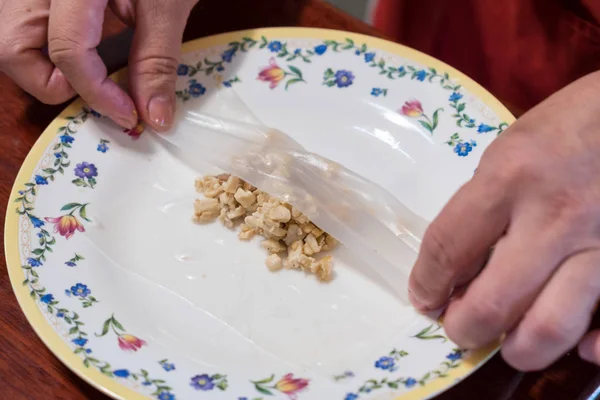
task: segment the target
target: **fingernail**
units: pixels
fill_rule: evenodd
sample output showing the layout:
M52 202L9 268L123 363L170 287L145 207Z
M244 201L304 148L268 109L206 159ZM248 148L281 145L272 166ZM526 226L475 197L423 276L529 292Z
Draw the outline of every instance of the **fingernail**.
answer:
M162 95L156 95L152 97L148 105L148 112L150 120L157 126L165 128L170 126L172 122L173 114L173 110L172 99L168 96L160 94Z
M408 295L409 300L415 308L419 311L425 312L426 311L430 311L429 308L422 304L416 297L411 290L409 290Z
M132 122L133 121L132 118L118 117L116 117L114 121L122 127L127 129L131 129L137 124Z
M127 129L131 129L135 127L137 125L138 121L138 116L137 112L134 108L131 112L131 113L115 116L113 120L121 126Z

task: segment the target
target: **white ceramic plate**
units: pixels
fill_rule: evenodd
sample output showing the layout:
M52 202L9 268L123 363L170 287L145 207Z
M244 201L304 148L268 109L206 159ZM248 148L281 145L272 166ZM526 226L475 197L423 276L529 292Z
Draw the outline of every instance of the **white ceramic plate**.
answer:
M6 225L6 250L10 277L21 306L38 335L67 366L96 387L117 398L201 399L426 399L466 376L493 353L494 347L476 352L462 352L445 337L443 328L399 303L371 271L343 249L335 251L335 278L328 285L298 271L269 272L264 266L265 252L255 243L240 242L235 233L217 223L200 227L191 223L195 173L170 154L148 134L124 132L77 101L49 126L26 160L16 181ZM348 33L309 29L270 29L221 35L185 44L177 91L180 107L198 107L217 90L235 90L261 120L290 134L304 146L368 176L379 176L408 207L430 221L456 189L471 177L483 150L514 119L498 101L462 74L436 60L396 44ZM369 158L378 157L378 145L397 149L399 168L370 171ZM102 238L101 252L87 237L92 232Z

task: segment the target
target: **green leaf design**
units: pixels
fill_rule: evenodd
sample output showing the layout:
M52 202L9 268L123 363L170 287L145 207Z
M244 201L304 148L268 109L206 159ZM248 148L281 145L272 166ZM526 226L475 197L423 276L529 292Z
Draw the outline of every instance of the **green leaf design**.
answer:
M216 385L220 390L224 391L226 390L228 386L228 382L226 380L222 380Z
M268 378L266 378L262 380L254 381L250 381L255 384L259 384L260 385L269 383L273 381L275 377L274 373L273 375L272 375Z
M289 69L300 78L304 77L303 76L301 71L296 67L292 65L288 65Z
M97 334L96 332L95 336L99 337L103 337L104 336L108 333L110 327L111 319L108 319L104 322L101 334Z
M457 110L458 113L463 112L466 106L466 104L464 103L462 103L458 105Z
M61 208L61 211L68 211L81 206L81 204L79 203L69 203L65 205Z
M112 323L113 323L116 328L122 331L125 331L125 329L118 320L115 319L113 314L113 316L111 318Z
M262 386L255 384L255 386L256 390L263 394L268 395L273 395L273 393L267 389L262 387Z
M92 222L87 218L87 214L86 210L87 204L84 205L80 207L79 212L80 217L89 222Z
M300 82L304 82L304 80L300 79L292 79L288 80L285 86L285 90L287 90L289 86Z
M418 122L427 130L432 134L433 133L433 129L429 123L427 121L419 120Z
M439 119L438 120L438 115L440 111L444 111L442 110L444 109L440 108L436 110L433 115L433 121L432 130L434 130L437 128Z

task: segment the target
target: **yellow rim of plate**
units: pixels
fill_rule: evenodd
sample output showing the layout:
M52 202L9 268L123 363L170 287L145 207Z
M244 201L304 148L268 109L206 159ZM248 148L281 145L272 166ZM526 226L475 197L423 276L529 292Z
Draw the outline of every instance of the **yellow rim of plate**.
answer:
M56 135L57 130L66 123L65 117L75 114L80 111L84 103L78 98L62 112L44 131L30 151L19 171L10 195L5 224L5 252L10 280L19 304L31 326L43 342L56 356L65 365L81 378L102 392L117 399L147 399L147 397L127 387L91 368L85 368L80 357L75 354L65 341L49 324L35 302L31 300L28 290L20 284L23 278L21 269L18 243L19 215L13 211L12 200L32 175L39 160ZM226 44L242 36L258 39L262 36L285 38L301 38L343 40L347 37L366 43L369 47L407 58L423 65L447 72L453 79L458 79L463 87L483 101L503 122L512 123L515 119L505 106L481 86L457 70L434 58L402 45L369 36L334 30L306 28L265 28L260 29L232 32L199 39L184 43L181 52L185 53ZM398 396L395 400L420 400L428 398L452 386L456 382L465 378L496 353L498 345L495 344L474 352L458 367L448 372L447 376L433 380L425 386L416 388L405 394ZM115 79L126 70L122 70L110 76Z

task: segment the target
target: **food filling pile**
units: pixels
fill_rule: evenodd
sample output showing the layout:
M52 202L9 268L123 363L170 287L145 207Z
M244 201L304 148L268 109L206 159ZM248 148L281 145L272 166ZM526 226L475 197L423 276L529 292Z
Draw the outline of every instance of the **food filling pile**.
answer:
M319 254L332 249L338 243L332 236L320 229L299 211L289 204L284 203L237 177L229 174L222 174L217 176L206 176L196 180L196 190L205 197L194 202L194 223L206 223L218 219L229 228L239 227L238 237L242 240L250 240L257 234L265 237L261 244L269 253L265 265L272 271L283 269L302 269L306 272L314 274L322 281L329 281L332 276L332 256L315 257Z

